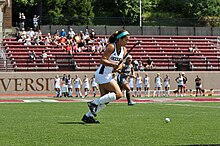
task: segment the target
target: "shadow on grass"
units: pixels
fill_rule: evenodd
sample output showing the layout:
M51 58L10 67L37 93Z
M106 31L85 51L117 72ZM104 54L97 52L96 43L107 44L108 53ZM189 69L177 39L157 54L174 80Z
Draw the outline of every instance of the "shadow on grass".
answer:
M86 123L82 122L76 122L78 121L74 122L76 121L72 122L58 122L58 124L71 124L75 125L73 124L80 125L84 125Z

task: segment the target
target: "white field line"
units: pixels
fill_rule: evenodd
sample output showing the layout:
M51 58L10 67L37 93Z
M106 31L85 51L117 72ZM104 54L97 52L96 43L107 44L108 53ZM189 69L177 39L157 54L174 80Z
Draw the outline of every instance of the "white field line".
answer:
M203 108L212 108L216 109L220 108L220 106L208 106L198 105L184 104L180 104L168 103L164 103L159 105L175 106L179 106L188 107Z

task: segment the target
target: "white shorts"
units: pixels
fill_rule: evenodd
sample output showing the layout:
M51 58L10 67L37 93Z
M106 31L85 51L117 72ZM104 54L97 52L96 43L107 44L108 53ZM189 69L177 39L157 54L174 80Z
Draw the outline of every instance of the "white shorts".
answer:
M89 85L88 84L84 84L83 87L84 88L89 89Z
M155 86L155 88L161 88L162 86L162 84L160 83L156 83Z
M129 87L132 88L134 88L134 83L129 83Z
M92 86L93 87L97 87L97 83L96 82L92 83L91 87Z
M137 83L136 86L136 88L141 88L142 86L142 84L141 83Z
M60 90L60 84L55 84L54 88L59 88Z
M114 80L112 77L112 74L105 75L101 74L100 75L97 71L95 74L95 79L98 84L105 84L110 82Z
M74 86L76 87L74 88L78 88L82 87L78 84Z
M150 84L145 84L147 85L143 85L145 86L143 87L150 88Z
M62 85L61 87L62 93L64 93L68 92L68 86L66 85Z

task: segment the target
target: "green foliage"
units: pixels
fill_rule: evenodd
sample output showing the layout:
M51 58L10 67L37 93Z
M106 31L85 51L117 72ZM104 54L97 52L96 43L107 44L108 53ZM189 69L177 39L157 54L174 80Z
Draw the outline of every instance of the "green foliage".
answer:
M49 24L66 24L83 25L87 25L94 24L94 17L104 17L121 18L124 22L127 18L131 25L137 25L139 21L139 4L140 0L43 0L13 0L13 21L18 22L18 13L22 11L29 17L33 16L33 13L39 13L40 10L43 16L49 16L54 19L50 20ZM204 21L200 24L206 26L208 25L215 26L219 25L217 21L219 21L220 13L220 0L142 0L142 15L146 21L152 19L156 20L158 18L166 19L175 18L181 18L196 19ZM42 3L42 10L39 9Z

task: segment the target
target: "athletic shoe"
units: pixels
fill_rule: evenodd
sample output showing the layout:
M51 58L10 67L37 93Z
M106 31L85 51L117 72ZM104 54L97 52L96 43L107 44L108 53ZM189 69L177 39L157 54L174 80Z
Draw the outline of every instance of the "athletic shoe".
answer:
M137 103L132 101L128 103L128 106L132 106L136 104Z
M87 102L87 104L91 112L95 117L96 115L96 113L95 113L97 110L98 105L95 104L91 102Z
M86 123L90 123L99 124L100 122L96 120L92 117L87 117L85 114L81 120Z

